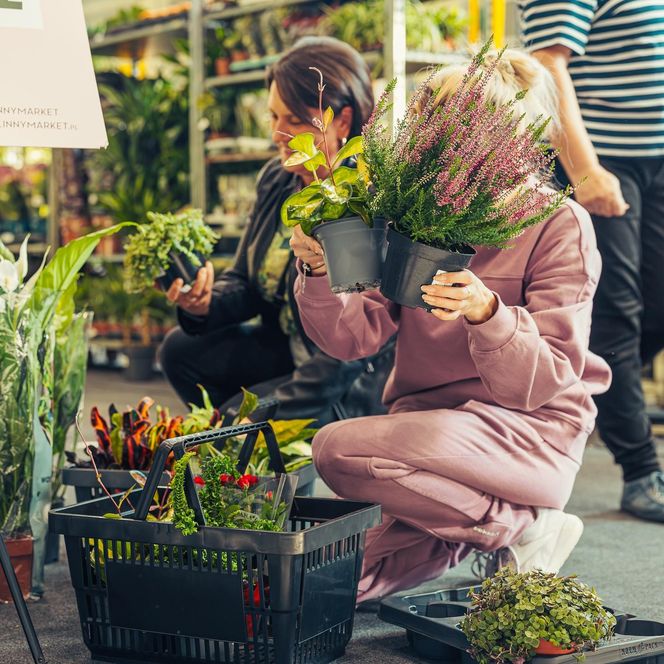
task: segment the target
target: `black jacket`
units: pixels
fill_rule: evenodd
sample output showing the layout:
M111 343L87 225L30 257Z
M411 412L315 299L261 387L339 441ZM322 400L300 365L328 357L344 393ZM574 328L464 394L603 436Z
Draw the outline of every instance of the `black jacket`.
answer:
M193 317L178 309L178 317L182 329L189 334L204 334L226 325L241 323L260 315L264 326L274 327L275 334L281 333L278 318L283 302L267 302L262 298L257 282L258 271L280 223L280 209L286 198L298 188L299 178L283 169L279 160L275 158L264 167L258 177L256 201L236 253L233 266L220 275L214 285L209 315L204 318ZM276 418L315 417L321 422L348 416L358 416L384 412L381 402L382 389L393 362L393 349L391 343L376 356L366 360L342 362L332 358L313 345L304 332L293 294L294 281L297 275L293 256L284 276L282 288L290 293L289 301L299 333L311 357L280 384L274 393L280 404Z

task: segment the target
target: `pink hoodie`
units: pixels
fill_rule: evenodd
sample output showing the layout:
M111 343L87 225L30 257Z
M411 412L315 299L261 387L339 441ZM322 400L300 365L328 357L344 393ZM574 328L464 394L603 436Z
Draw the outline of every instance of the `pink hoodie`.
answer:
M479 249L469 268L500 298L495 316L483 324L471 325L463 319L443 322L421 309L402 308L383 297L378 291L336 296L330 290L327 277L299 277L295 293L305 331L320 348L335 358L349 360L373 355L394 334L398 332L395 365L384 392L384 400L392 412L453 408L473 402L500 406L529 421L543 438L559 449L577 458L583 446L568 447L581 432L591 433L596 411L591 395L605 391L610 383L609 365L588 350L592 301L602 267L589 214L571 200L548 220L527 230L509 250Z

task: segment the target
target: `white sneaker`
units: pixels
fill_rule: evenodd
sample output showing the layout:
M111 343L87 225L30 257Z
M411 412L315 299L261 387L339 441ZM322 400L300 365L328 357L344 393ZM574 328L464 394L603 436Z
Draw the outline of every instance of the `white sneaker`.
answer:
M503 549L501 559L498 563L499 567L511 565L517 572L525 572L535 569L557 574L560 569L571 553L581 537L583 530L583 523L579 517L557 510L546 508L537 508L538 515L534 523L524 531L521 538L517 543Z

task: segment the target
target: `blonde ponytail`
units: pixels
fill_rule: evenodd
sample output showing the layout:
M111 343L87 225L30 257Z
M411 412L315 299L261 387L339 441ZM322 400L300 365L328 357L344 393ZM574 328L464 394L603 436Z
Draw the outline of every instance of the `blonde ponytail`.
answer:
M523 115L522 129L539 118L551 118L547 131L547 137L553 136L559 126L558 107L553 79L547 69L536 59L522 50L514 49L506 49L498 61L492 77L488 79L484 98L501 106L513 100L518 92L526 90L526 95L515 103L515 114L519 116ZM440 103L451 95L454 90L462 83L465 72L470 62L470 57L467 62L444 67L432 79L429 85L432 91L438 91L435 103ZM489 52L481 68L485 71L496 62L497 52Z

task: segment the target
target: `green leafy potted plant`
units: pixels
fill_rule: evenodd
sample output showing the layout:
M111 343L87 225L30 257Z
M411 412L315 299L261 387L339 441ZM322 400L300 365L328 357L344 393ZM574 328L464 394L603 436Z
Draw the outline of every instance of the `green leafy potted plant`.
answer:
M205 259L211 254L218 237L204 221L201 210L187 210L178 214L147 212L148 223L138 224L136 231L126 242L124 262L127 279L127 287L130 292L140 292L157 284L166 292L176 278L184 279L183 293L189 289Z
M470 644L470 653L479 664L523 664L537 654L548 655L578 652L582 658L582 651L595 648L599 642L612 636L616 622L615 617L604 607L595 591L572 576L560 577L537 569L526 573L517 573L508 568L503 568L493 577L484 581L479 591L469 593L472 600L471 609L461 621L460 625Z
M388 100L395 83L389 85L363 132L364 154L372 185L369 207L374 216L382 216L390 222L387 236L388 246L381 289L382 294L401 305L428 309L421 297L421 285L431 283L438 271L452 272L468 267L477 247L508 248L511 241L527 228L548 218L566 199L572 189L558 192L546 189L546 173L551 170L554 154L541 141L549 120L541 119L520 130L521 117L515 112L515 106L527 92L521 92L509 103L498 106L485 99L483 93L487 80L493 75L498 59L482 70L489 42L473 59L461 83L449 97L440 102L430 88L431 77L420 86L412 99L406 116L397 123L395 137L381 121L389 106Z
M323 135L321 143L317 144L313 133L305 132L291 138L289 145L293 152L286 162L287 166L302 165L313 174L314 181L286 199L281 208L282 222L289 227L300 225L304 233L315 237L323 246L329 281L333 292L357 292L378 287L381 278L384 225L371 216L368 207L367 173L361 155L363 149L361 137L352 137L333 157L327 138L327 130L334 118L334 111L329 107L323 111L323 93L325 88L321 71L311 67L320 74L319 90L319 116L311 120ZM357 168L344 165L344 160L357 157ZM319 177L319 169L323 169L325 177Z
M121 225L77 239L58 250L48 263L45 257L38 271L27 281L27 238L16 259L0 242L0 374L2 378L2 398L0 402L0 529L5 536L10 555L16 554L20 561L19 575L25 595L29 592L31 579L40 581L45 552L46 523L43 516L50 502L51 486L54 382L53 359L58 336L67 329L73 318L73 301L78 273L103 236L117 232ZM31 577L33 537L36 543L36 558Z

